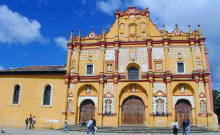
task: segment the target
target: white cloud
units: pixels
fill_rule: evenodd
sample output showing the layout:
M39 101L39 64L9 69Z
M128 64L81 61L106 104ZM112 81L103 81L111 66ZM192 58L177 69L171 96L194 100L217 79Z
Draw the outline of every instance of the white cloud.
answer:
M220 56L220 52L219 54L220 49L219 45L220 41L220 2L219 0L211 0L213 1L207 0L110 0L104 1L97 1L97 5L100 10L105 13L112 16L117 8L124 9L130 6L135 6L139 8L149 8L153 22L161 27L164 23L169 31L175 28L175 24L178 24L180 29L182 29L188 33L187 27L190 23L193 29L197 29L197 25L200 24L205 38L207 38L206 43L208 47L209 51L210 66L212 74L213 86L214 89L220 89L220 64L218 59Z
M41 26L39 22L35 20L31 20L26 17L23 16L16 12L14 12L11 10L5 5L1 5L0 8L0 42L2 43L6 43L10 44L15 43L20 43L25 44L35 41L42 43L46 42L46 39L41 35L40 30Z
M58 37L54 39L54 41L57 45L61 47L65 50L67 50L67 46L68 40L64 37Z
M97 4L96 2L98 9L99 9L103 12L109 15L113 15L113 12L115 12L115 10L121 7L122 7L122 2L119 0L109 0L105 1L97 1Z
M3 67L3 66L0 66L0 71L5 69Z

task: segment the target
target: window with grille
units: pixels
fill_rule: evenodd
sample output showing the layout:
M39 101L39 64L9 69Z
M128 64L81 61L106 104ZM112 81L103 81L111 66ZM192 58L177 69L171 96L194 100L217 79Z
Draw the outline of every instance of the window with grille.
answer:
M177 62L177 72L180 73L184 73L185 71L184 67L184 63L182 62Z
M20 90L20 86L18 85L17 84L14 88L13 98L13 102L12 103L14 104L18 104L19 100Z
M87 64L86 71L87 76L88 75L92 75L93 73L93 65L91 64Z
M132 67L128 69L128 79L131 80L138 80L139 78L139 72L137 68L133 67Z
M43 105L50 105L51 91L51 86L49 85L48 84L45 88L44 92Z

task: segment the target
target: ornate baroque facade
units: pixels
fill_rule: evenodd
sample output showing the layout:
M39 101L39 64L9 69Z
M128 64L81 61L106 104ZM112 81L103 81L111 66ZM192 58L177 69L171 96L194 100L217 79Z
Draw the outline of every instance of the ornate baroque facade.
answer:
M115 16L115 21L107 33L104 29L102 34L97 35L92 31L85 37L81 37L81 34L75 36L71 33L70 40L68 44L68 54L66 70L63 87L61 95L53 95L53 100L62 107L53 110L61 114L56 115L61 120L49 123L52 124L63 125L64 116L68 118L71 125L87 122L90 117L94 117L97 121L97 126L111 126L113 127L127 125L139 125L151 127L170 127L172 122L176 120L181 123L182 119L190 119L193 126L207 127L212 129L216 128L216 116L213 111L213 104L211 83L208 60L208 55L206 51L205 39L201 32L200 26L198 26L198 30L192 31L189 24L189 32L184 32L177 27L170 34L164 25L162 31L151 21L148 9L139 10L131 6L127 11L116 11ZM47 121L43 120L39 124L46 125ZM55 98L63 98L61 103ZM55 109L53 107L46 110Z

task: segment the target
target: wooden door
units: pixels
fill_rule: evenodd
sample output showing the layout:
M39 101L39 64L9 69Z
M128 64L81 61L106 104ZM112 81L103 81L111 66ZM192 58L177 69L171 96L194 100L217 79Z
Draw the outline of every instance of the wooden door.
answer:
M94 101L88 100L86 100L82 102L80 108L80 123L86 122L87 124L88 122L91 118L94 118L95 114L95 106L93 102Z
M144 125L145 117L145 108L143 103L141 99L135 96L132 96L126 99L125 100L122 105L122 110L121 121L122 125Z
M191 111L191 107L190 103L186 100L179 100L176 105L176 119L178 122L179 126L182 126L183 119L186 120L188 120L188 118L191 122L192 116Z

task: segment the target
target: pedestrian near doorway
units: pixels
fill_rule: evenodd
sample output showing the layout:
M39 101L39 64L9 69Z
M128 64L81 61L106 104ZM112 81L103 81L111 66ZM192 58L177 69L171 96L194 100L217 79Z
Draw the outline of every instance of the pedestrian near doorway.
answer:
M64 130L64 134L65 133L69 131L68 123L68 119L66 118L65 118Z
M191 122L188 118L186 122L187 128L187 135L190 135L191 130L190 132L191 128L190 126Z
M96 121L93 117L92 121L93 119L93 132L96 133L97 129L96 125Z
M177 120L174 121L176 122L173 122L172 126L173 124L173 134L176 135L178 134L178 130L179 126Z
M26 118L25 123L25 128L28 129L28 118Z
M183 119L182 125L183 135L186 135L186 127L187 125L185 120Z
M93 126L94 128L93 123L93 118L91 118L88 123L87 126L87 133L88 135L91 131L92 133L93 135L94 133Z
M32 128L35 128L36 120L35 116L33 116L33 121Z
M31 114L30 115L28 122L29 124L29 129L32 129L33 123L33 118Z

